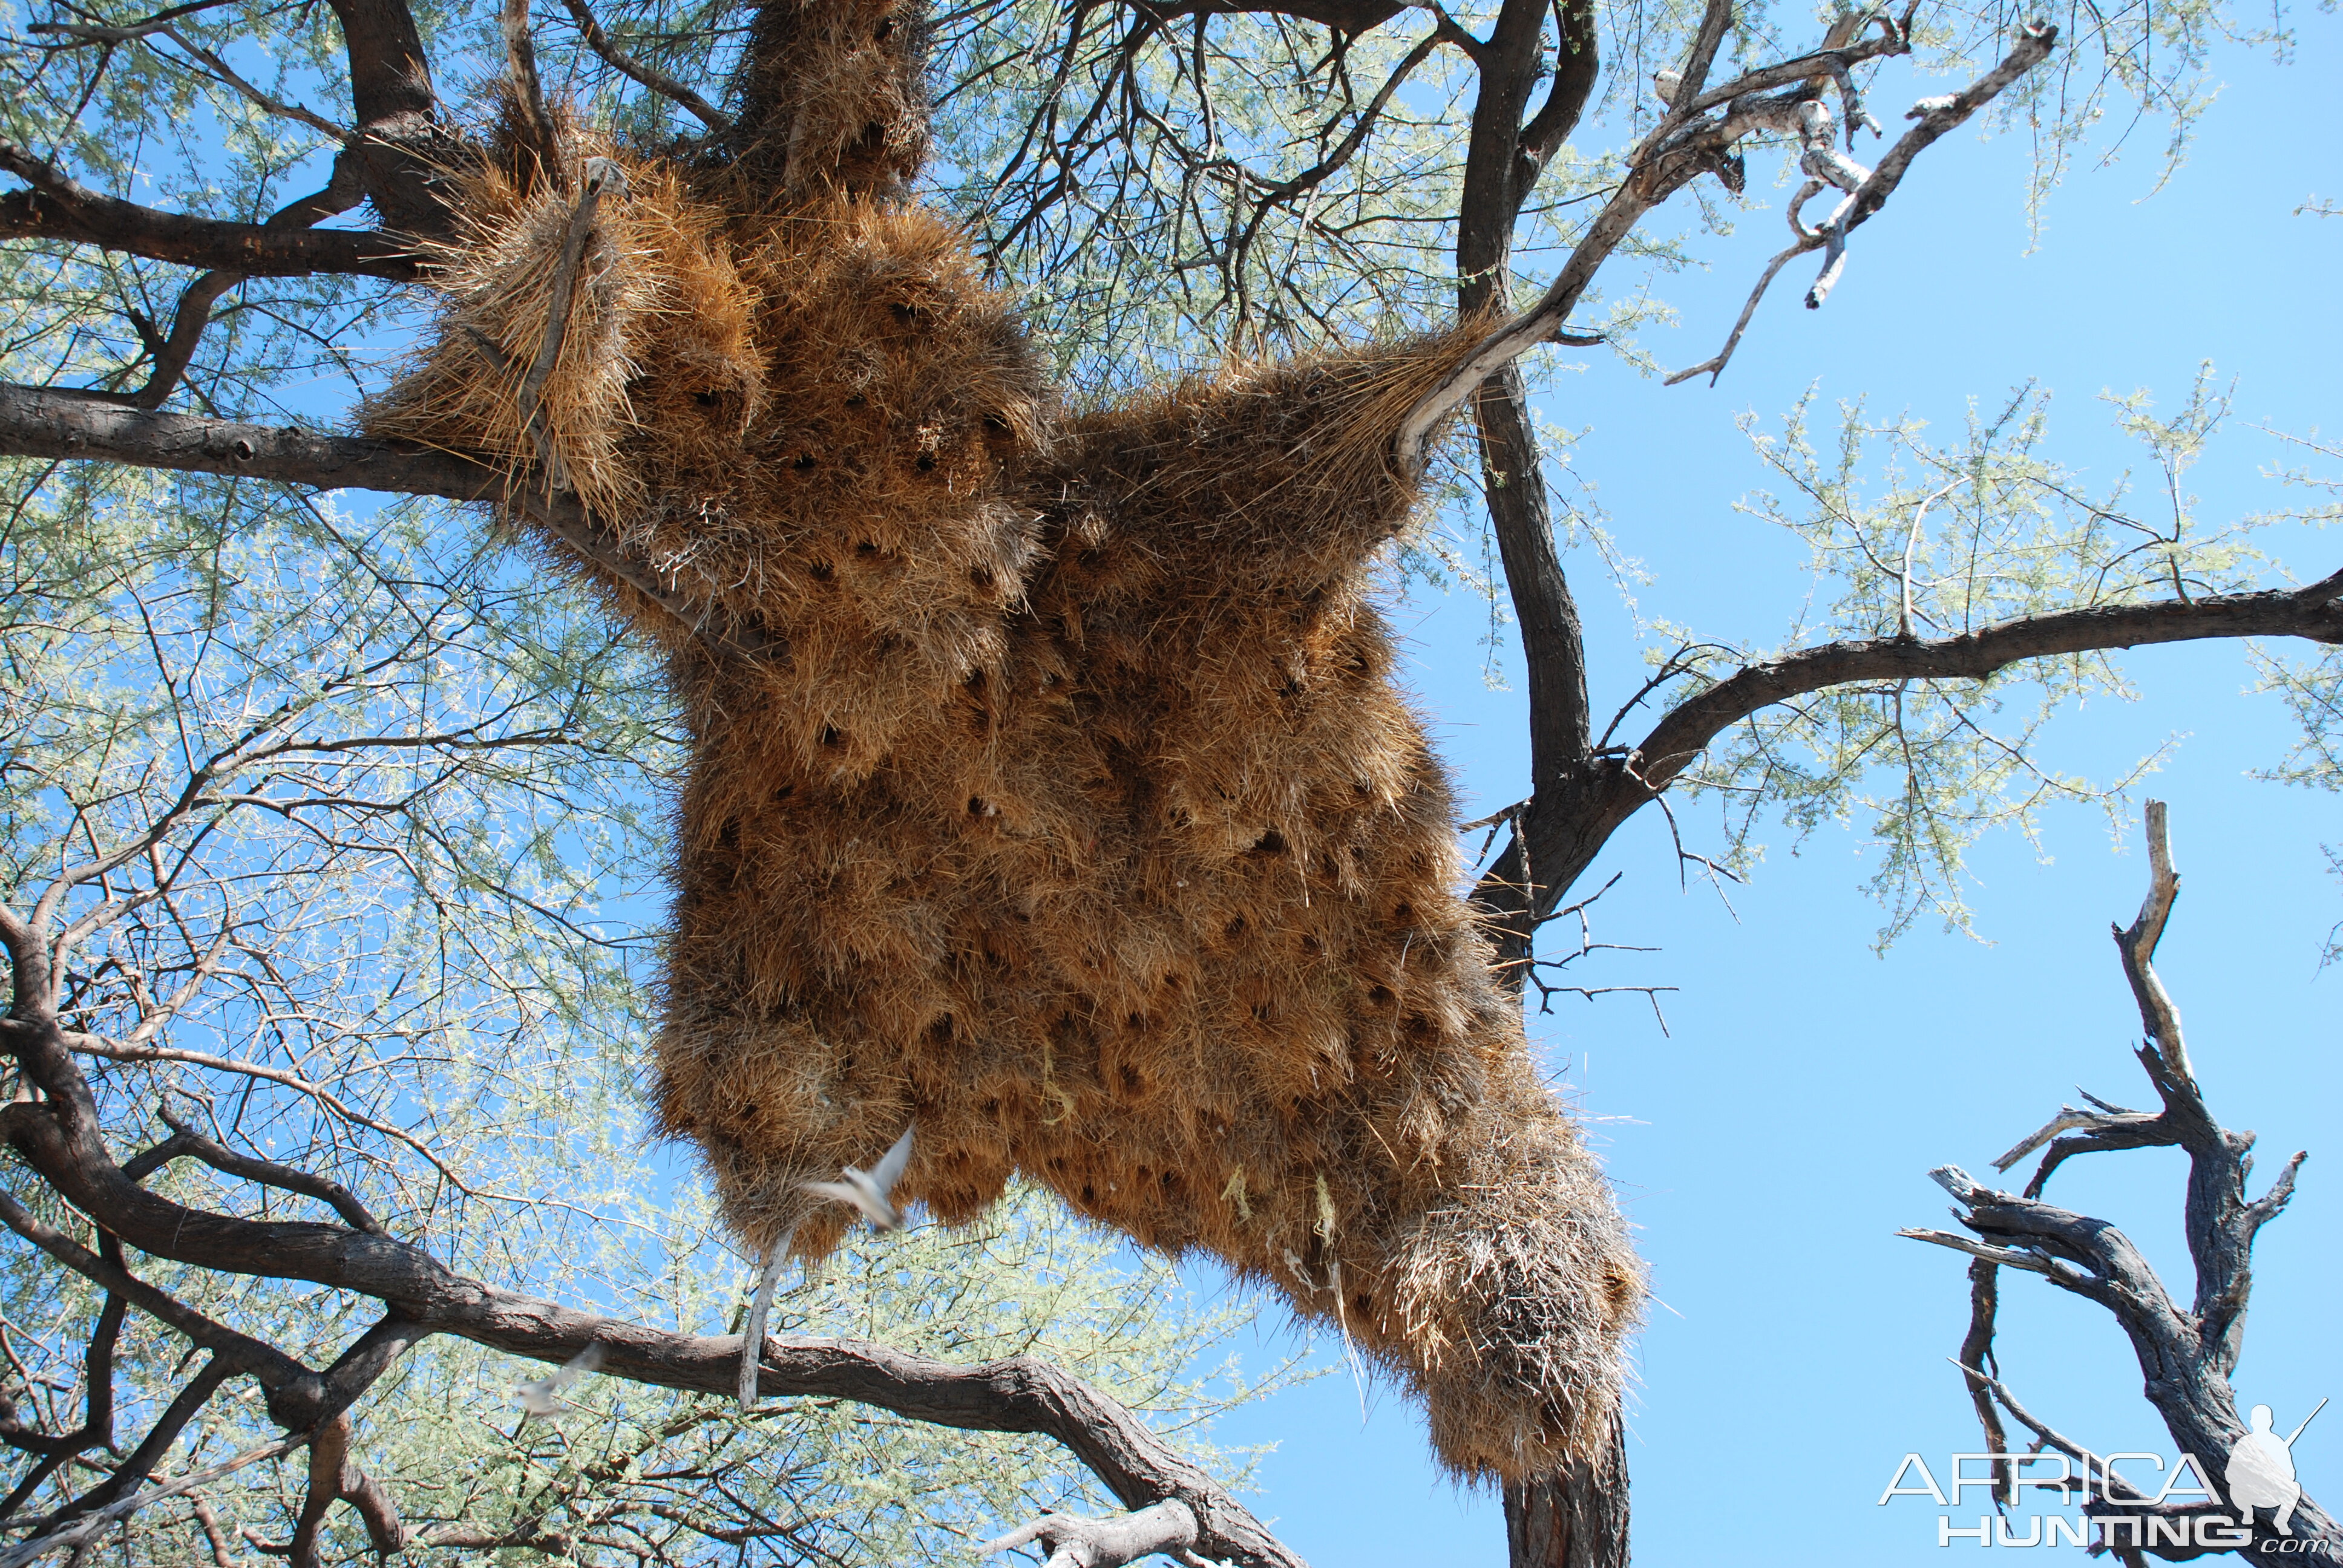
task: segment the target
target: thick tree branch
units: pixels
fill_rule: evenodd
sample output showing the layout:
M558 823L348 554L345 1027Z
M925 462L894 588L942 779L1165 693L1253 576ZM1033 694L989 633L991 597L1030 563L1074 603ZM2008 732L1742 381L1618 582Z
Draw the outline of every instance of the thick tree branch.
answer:
M2188 640L2288 636L2330 644L2343 643L2343 607L2336 603L2343 573L2306 588L2205 597L2189 601L2097 607L2019 619L1955 638L1933 640L1894 638L1822 645L1745 668L1677 705L1634 749L1596 757L1585 784L1570 810L1544 813L1531 823L1527 850L1540 889L1567 890L1620 826L1666 790L1725 729L1769 707L1835 687L1908 680L1982 679L2029 659Z
M2057 28L2046 23L2024 25L2010 54L1993 69L1956 94L1931 100L1915 112L1918 124L1896 141L1855 194L1852 208L1841 225L1841 233L1850 232L1878 213L1921 152L1948 132L1958 127L2047 56L2058 37Z
M0 1218L70 1266L253 1372L270 1390L272 1416L305 1432L335 1416L408 1345L428 1332L448 1332L515 1354L560 1365L596 1343L608 1376L723 1397L737 1392L741 1337L675 1334L581 1312L458 1275L422 1250L394 1239L320 1222L245 1220L187 1207L146 1191L114 1162L101 1141L96 1103L54 1020L54 1001L25 1006L21 987L41 939L12 916L7 935L20 980L20 1004L0 1038L15 1054L24 1076L48 1098L0 1108L0 1131L25 1162L67 1201L133 1248L208 1269L311 1282L376 1298L393 1312L323 1377L271 1348L215 1323L91 1254L0 1192ZM966 1368L861 1342L770 1337L764 1343L758 1381L762 1394L845 1398L932 1423L972 1430L1043 1433L1060 1440L1131 1509L1177 1498L1196 1515L1200 1553L1262 1568L1301 1568L1301 1563L1200 1467L1181 1457L1122 1406L1046 1362L1022 1357Z
M1961 1205L1960 1221L1981 1239L1956 1249L2039 1273L2063 1289L2109 1306L2121 1301L2127 1308L2125 1327L2148 1344L2189 1336L2190 1326L2136 1245L2112 1226L2046 1202L1984 1187L1957 1166L1933 1169L1928 1174ZM1942 1233L1914 1231L1910 1237L1946 1244Z
M2330 602L2323 584L2306 590L2267 590L2146 604L2100 606L2017 619L1938 641L1897 638L1823 645L1744 669L1674 709L1636 748L1638 773L1654 790L1672 780L1724 729L1765 708L1800 695L1845 684L1908 679L1983 679L2026 659L2208 638L2293 636L2325 643L2343 643L2343 610Z
M1561 890L1541 877L1528 849L1529 820L1570 808L1592 743L1583 625L1555 545L1543 459L1522 377L1507 363L1480 386L1473 403L1483 487L1522 639L1528 676L1531 740L1531 799L1510 839L1479 890L1506 974L1518 985L1528 977L1537 916L1557 901ZM1468 319L1507 308L1509 249L1520 211L1546 162L1577 123L1599 68L1592 12L1575 2L1560 8L1557 73L1544 105L1524 127L1523 117L1544 58L1544 0L1514 0L1503 7L1478 57L1480 76L1460 204L1457 257L1459 317Z
M1466 297L1459 302L1468 315L1504 302L1503 268L1514 225L1535 168L1523 166L1521 126L1544 59L1544 32L1549 0L1506 0L1480 53L1477 90L1471 123L1460 203L1457 249L1459 277ZM1589 54L1584 69L1593 69L1592 38L1588 35Z
M1654 134L1657 137L1708 107L1715 98L1704 95L1706 80L1731 23L1734 9L1732 0L1706 0L1702 20L1682 66L1675 72L1677 85L1670 95L1670 110ZM1762 90L1745 86L1741 91Z
M321 490L352 488L505 505L522 510L561 538L583 562L669 613L678 624L723 658L772 658L783 646L757 627L712 628L703 609L619 548L612 532L568 494L550 494L456 454L407 444L191 416L124 409L88 395L0 384L0 456L110 460L146 467L255 477Z
M320 1568L317 1543L327 1515L336 1502L348 1502L359 1513L378 1559L384 1561L403 1549L410 1537L387 1490L348 1459L353 1426L346 1411L318 1427L309 1442L307 1485L287 1555L296 1568Z
M1484 385L1474 407L1486 498L1524 653L1529 703L1532 796L1506 846L1476 892L1476 900L1490 911L1504 972L1517 983L1526 978L1537 920L1555 907L1566 888L1531 849L1541 819L1577 810L1592 743L1583 624L1561 562L1535 430L1529 418L1526 392L1516 369L1509 365Z
M183 378L211 321L213 307L221 297L246 281L245 274L214 270L199 275L181 292L167 335L156 337L146 330L154 367L145 385L135 393L123 395L120 400L126 406L142 409L158 409ZM136 323L144 330L147 326L142 319Z
M0 1221L68 1268L140 1309L250 1375L274 1394L316 1382L316 1374L280 1351L206 1317L130 1273L124 1265L92 1252L36 1216L10 1192L0 1189ZM13 1141L41 1111L41 1107L9 1105L5 1128Z
M1968 1274L1971 1289L1971 1321L1958 1359L1988 1452L1998 1454L2007 1452L2006 1432L1994 1402L1994 1382L1986 1372L1993 1364L1997 1311L1997 1264L1981 1258L1972 1260ZM2016 1502L2014 1465L2001 1461L1995 1467L1995 1498L2005 1505Z
M1567 814L1576 802L1591 743L1583 625L1555 543L1541 450L1522 377L1509 360L1470 385L1484 496L1528 665L1532 798L1513 816L1513 834L1475 896L1490 915L1503 972L1520 986L1531 976L1537 917L1558 902L1562 889L1536 864L1529 848L1539 818ZM1558 24L1554 80L1538 112L1523 120L1544 59L1547 0L1506 0L1486 40L1473 52L1478 81L1459 207L1456 260L1460 319L1491 316L1510 307L1509 255L1520 213L1546 165L1579 122L1600 69L1592 6L1572 0L1554 7ZM1622 1430L1615 1419L1597 1446L1554 1473L1506 1484L1502 1493L1510 1568L1620 1568L1627 1562L1630 1507Z
M1503 1486L1503 1494L1510 1568L1624 1568L1628 1561L1629 1490L1620 1416L1614 1413L1608 1432L1592 1453L1572 1460L1557 1476Z
M0 140L0 168L25 180L31 188L0 194L0 239L34 238L89 245L157 260L254 277L343 274L407 282L419 276L417 263L410 244L380 232L312 228L304 226L228 222L169 212L104 196L12 144Z
M1523 166L1522 185L1524 195L1580 122L1600 75L1599 41L1593 7L1586 0L1565 0L1556 7L1559 34L1554 72L1545 101L1517 137Z
M414 16L404 0L328 0L343 31L357 129L351 149L359 163L362 184L388 228L410 235L437 237L447 232L449 215L437 192L442 171L459 158L462 147L438 121L429 65Z
M2113 930L2127 980L2136 996L2146 1034L2172 1076L2193 1081L2178 1012L2154 968L2153 960L2180 887L2171 856L2165 803L2152 800L2146 810L2146 834L2150 858L2150 882L2141 908L2130 927Z
M360 127L370 127L396 122L405 116L434 115L437 106L429 65L416 21L405 0L328 0L343 33L352 86L353 105Z
M158 409L183 378L212 319L212 307L220 297L248 281L246 274L215 269L198 276L182 292L167 335L157 335L144 318L134 315L134 323L147 342L154 367L145 385L135 393L97 395L131 407ZM306 228L323 219L358 206L363 198L347 160L337 159L329 185L293 202L266 220L262 227L271 231Z
M70 391L0 385L0 455L48 458L98 459L170 470L256 477L321 490L357 488L468 501L499 498L505 482L500 473L456 455L410 445L191 416L128 410Z

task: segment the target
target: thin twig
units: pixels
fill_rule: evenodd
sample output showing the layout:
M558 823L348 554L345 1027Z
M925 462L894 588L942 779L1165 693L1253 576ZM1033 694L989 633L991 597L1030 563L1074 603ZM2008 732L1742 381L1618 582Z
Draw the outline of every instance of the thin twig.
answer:
M0 1568L20 1568L53 1553L78 1548L120 1520L150 1504L183 1493L258 1462L290 1452L309 1442L311 1434L304 1432L249 1449L220 1463L159 1484L111 1503L74 1527L0 1553Z
M565 5L578 24L587 45L614 69L649 89L668 97L689 110L719 136L729 131L735 122L694 91L669 75L648 65L618 45L603 30L585 0L564 0Z
M243 78L212 51L196 44L166 22L157 20L129 27L114 27L83 24L37 23L29 26L32 33L66 35L80 41L107 43L143 42L154 35L165 36L205 65L226 85L271 114L297 121L339 143L347 143L354 133L303 106L277 99Z

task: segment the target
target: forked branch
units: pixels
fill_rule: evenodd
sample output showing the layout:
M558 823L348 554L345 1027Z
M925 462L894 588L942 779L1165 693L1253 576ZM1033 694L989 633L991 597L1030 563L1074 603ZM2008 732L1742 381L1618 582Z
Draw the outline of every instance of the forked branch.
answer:
M1669 387L1708 373L1713 386L1729 361L1774 278L1791 258L1819 249L1826 252L1824 267L1805 300L1809 308L1820 308L1843 271L1847 236L1882 208L1922 150L1966 121L2046 57L2057 38L2057 28L2045 23L2022 27L2016 45L1998 65L1961 92L1922 100L1906 116L1919 123L1904 135L1873 169L1865 170L1829 150L1830 124L1816 97L1797 105L1783 104L1759 123L1798 133L1805 147L1801 166L1814 179L1792 202L1786 214L1796 242L1772 259L1749 297L1722 351L1711 359L1668 377ZM1847 191L1847 196L1820 226L1809 231L1801 222L1800 207L1827 185Z
M123 1163L124 1175L136 1181L177 1158L188 1155L222 1172L324 1201L333 1207L352 1228L368 1235L387 1235L387 1231L354 1193L342 1184L281 1163L239 1154L196 1132L166 1109L159 1114L172 1131L172 1137Z
M1738 179L1736 144L1754 130L1796 126L1809 171L1844 186L1860 167L1827 150L1817 117L1805 108L1830 85L1845 83L1841 96L1855 116L1861 114L1848 74L1857 63L1910 51L1904 27L1881 16L1882 34L1755 70L1704 93L1694 91L1715 45L1705 25L1682 70L1666 73L1672 110L1631 156L1631 174L1588 227L1538 303L1491 332L1443 380L1419 398L1394 437L1394 456L1404 471L1420 471L1432 433L1493 373L1527 350L1556 339L1600 268L1647 213L1704 171ZM1860 182L1808 248L1836 245L1883 206L1920 151L1994 98L2045 57L2058 35L2053 25L2026 25L2007 56L1961 93L1933 102L1916 126ZM1780 100L1763 101L1753 95L1794 83L1805 83Z
M92 191L64 172L11 143L0 139L0 169L25 180L29 188L0 193L0 239L43 239L91 246L162 261L251 276L291 276L344 273L406 283L420 274L411 244L378 231L315 228L222 221L141 206Z
M2127 1111L2089 1096L2091 1110L2066 1109L1996 1161L2004 1170L2047 1142L2043 1166L2022 1195L1993 1191L1952 1166L1930 1172L1956 1200L1956 1216L1969 1234L1915 1228L1898 1233L1972 1256L1973 1322L1957 1361L1994 1451L2003 1451L1995 1403L2061 1451L2079 1457L2085 1451L2021 1408L1992 1372L1992 1271L2005 1266L2028 1271L2107 1309L2129 1339L2146 1378L2146 1390L2179 1451L2212 1463L2207 1483L2247 1433L2228 1380L2239 1356L2251 1279L2250 1252L2258 1231L2290 1199L2303 1155L2298 1152L2259 1200L2245 1196L2254 1136L2220 1128L2177 1050L2177 1019L2149 961L2179 891L2162 802L2150 802L2146 815L2151 876L2141 914L2116 937L2151 1037L2135 1051L2164 1104L2156 1115ZM2051 1205L2040 1196L2050 1175L2067 1155L2157 1145L2178 1146L2190 1159L2183 1219L2195 1271L2193 1301L2181 1307L2137 1249L2113 1225ZM2343 1530L2310 1499L2297 1495L2285 1529L2268 1516L2268 1498L2229 1497L2224 1520L2252 1534L2241 1555L2283 1548L2288 1560L2343 1565ZM2150 1554L2195 1556L2196 1549L2166 1553L2148 1544ZM2116 1500L2138 1513L2137 1497Z

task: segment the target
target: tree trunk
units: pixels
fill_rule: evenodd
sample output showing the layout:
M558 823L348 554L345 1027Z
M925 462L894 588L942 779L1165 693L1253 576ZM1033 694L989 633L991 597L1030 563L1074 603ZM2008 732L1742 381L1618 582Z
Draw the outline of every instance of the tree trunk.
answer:
M1510 1568L1624 1568L1628 1562L1629 1500L1622 1422L1614 1414L1602 1449L1588 1458L1572 1462L1560 1473L1526 1483L1508 1483L1503 1491Z

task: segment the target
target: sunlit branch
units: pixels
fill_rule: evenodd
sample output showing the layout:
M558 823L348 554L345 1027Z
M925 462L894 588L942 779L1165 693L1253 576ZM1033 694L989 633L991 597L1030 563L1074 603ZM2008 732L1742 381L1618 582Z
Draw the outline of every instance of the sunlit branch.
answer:
M267 427L200 417L126 410L74 393L0 385L0 454L45 457L105 459L156 468L256 477L322 490L355 488L508 505L528 512L562 537L583 560L669 612L682 630L704 638L726 657L769 657L779 646L759 628L710 627L702 609L619 548L611 531L568 494L552 494L455 454L369 437L323 435L294 427Z
M1856 60L1909 51L1899 29L1897 35L1751 73L1694 101L1726 106L1721 120L1671 116L1639 147L1629 180L1598 215L1538 304L1499 327L1442 383L1422 397L1402 426L1394 446L1400 463L1411 471L1421 467L1430 435L1494 369L1530 349L1554 339L1601 266L1649 210L1704 169L1722 167L1738 136L1757 126L1758 117L1733 106L1750 94L1785 79L1794 67L1808 75L1822 67L1834 75ZM2056 36L2056 28L2036 24L2024 29L2008 56L1962 93L1926 106L1919 126L1906 135L1851 195L1843 212L1822 230L1824 246L1835 246L1884 205L1919 151L1990 101L2046 56ZM1775 259L1769 278L1794 251Z
M1812 123L1800 126L1808 142L1805 164L1807 172L1849 193L1837 210L1815 231L1805 230L1796 213L1806 193L1791 205L1789 217L1798 243L1774 257L1752 294L1724 348L1714 358L1667 377L1670 387L1704 374L1720 377L1774 277L1790 258L1819 248L1826 253L1824 268L1805 298L1808 308L1820 308L1842 272L1846 237L1883 206L1919 153L1995 98L2046 55L2057 37L2057 29L2044 23L2025 27L2017 45L2000 65L1959 93L1923 100L1907 116L1920 122L1895 144L1874 169L1864 171L1842 157L1833 159L1814 143L1827 136L1826 127Z

